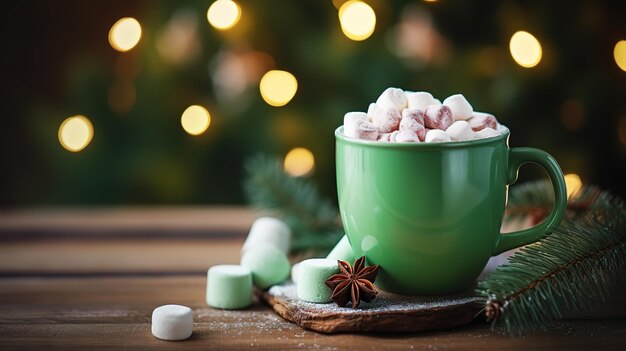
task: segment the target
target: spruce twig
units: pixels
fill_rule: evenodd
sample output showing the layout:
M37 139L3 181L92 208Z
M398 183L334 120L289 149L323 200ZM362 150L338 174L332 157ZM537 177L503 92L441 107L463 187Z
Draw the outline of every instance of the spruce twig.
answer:
M283 170L280 159L259 155L246 162L245 167L247 173L244 188L250 204L258 210L267 214L281 218L289 225L293 233L293 238L291 248L296 251L307 250L327 251L334 246L343 233L337 209L330 201L321 197L315 185L309 180L289 176Z
M626 215L621 201L594 187L587 187L569 200L568 216L555 231L538 242L524 247L509 259L509 263L499 267L488 277L478 284L477 293L484 305L487 318L493 320L493 326L501 325L509 334L516 334L545 325L551 321L598 306L606 301L613 294L626 289L625 269L626 265ZM529 199L527 193L537 193L546 190L546 184L539 182L518 187L519 193L512 193L512 198L524 200L513 203L513 208L519 208L523 205L532 210L530 203L538 206L540 198ZM550 209L552 204L544 202L545 208Z

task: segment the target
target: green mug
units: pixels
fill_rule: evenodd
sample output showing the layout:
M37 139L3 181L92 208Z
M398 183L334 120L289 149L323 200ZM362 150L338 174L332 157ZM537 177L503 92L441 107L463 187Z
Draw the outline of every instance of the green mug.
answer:
M508 131L496 137L462 142L424 143L387 143L354 139L343 136L343 126L335 131L336 143L336 166L339 207L344 228L356 257L365 256L369 264L378 264L382 268L375 283L383 290L398 293L416 295L436 295L461 291L472 287L490 257L511 249L537 241L559 224L565 214L567 198L563 174L556 160L546 152L532 148L508 148ZM553 210L543 222L532 228L502 235L500 230L507 199L508 186L516 181L519 167L526 162L538 163L547 171L555 190L555 202Z

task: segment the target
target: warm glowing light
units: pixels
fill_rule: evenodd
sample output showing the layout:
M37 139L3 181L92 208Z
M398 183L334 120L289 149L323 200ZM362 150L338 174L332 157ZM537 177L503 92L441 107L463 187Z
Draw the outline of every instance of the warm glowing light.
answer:
M542 57L542 49L538 40L530 33L523 31L517 31L511 38L509 46L511 54L516 63L523 67L528 68L536 66L540 61Z
M80 115L66 118L59 127L58 136L59 140L62 146L66 149L73 152L77 152L82 150L89 144L93 137L93 125L87 117Z
M192 105L187 108L183 113L181 117L181 124L184 130L188 133L192 135L197 135L201 134L206 131L209 126L210 122L210 115L208 111L203 107L198 105Z
M117 51L124 52L129 50L136 46L140 39L142 34L142 30L138 21L133 18L127 17L119 20L112 26L109 35L109 41L112 47Z
M222 30L226 30L232 28L239 20L241 16L241 10L238 4L231 0L216 0L209 8L207 12L207 18L210 24L217 29Z
M296 177L308 175L313 171L315 165L315 161L312 152L307 149L303 148L295 148L289 151L285 157L284 164L285 172L290 175Z
M260 92L263 98L269 105L278 107L286 105L295 95L298 87L297 81L294 75L286 71L276 70L271 70L263 76L260 82Z
M619 67L621 69L626 72L626 40L621 40L615 45L614 52L614 58L616 63Z
M361 1L351 0L343 4L339 10L339 19L343 33L350 39L357 41L361 41L367 39L374 31L376 23L376 16L374 10L367 4Z
M567 196L568 198L577 193L581 190L582 186L582 182L580 177L576 174L568 174L564 176L564 177L566 185Z

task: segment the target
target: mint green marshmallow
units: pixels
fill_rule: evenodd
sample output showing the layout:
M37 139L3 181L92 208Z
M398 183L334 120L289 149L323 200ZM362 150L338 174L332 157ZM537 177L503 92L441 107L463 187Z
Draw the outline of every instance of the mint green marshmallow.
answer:
M304 301L318 303L325 303L330 302L332 293L331 289L326 286L324 282L333 275L339 273L337 260L331 259L318 258L316 259L310 259L302 261L299 265L297 283L297 294L298 298Z
M210 268L207 274L207 289L206 298L207 304L213 307L223 309L240 309L248 307L252 301L252 274L250 270L238 265L218 265Z
M281 250L273 245L267 244L258 244L245 250L241 259L241 265L251 271L254 285L261 289L265 289L271 286L282 282L288 278L291 266L285 253Z
M354 254L348 239L347 235L344 235L338 242L336 245L327 256L328 259L339 260L343 260L348 262L352 265L355 260Z

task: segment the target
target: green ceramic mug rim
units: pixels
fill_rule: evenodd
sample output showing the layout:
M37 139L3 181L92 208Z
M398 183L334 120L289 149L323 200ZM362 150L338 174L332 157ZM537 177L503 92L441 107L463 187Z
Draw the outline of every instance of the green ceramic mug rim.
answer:
M497 136L472 140L466 141L436 142L422 142L418 143L412 142L382 142L370 140L358 139L347 137L343 134L343 126L339 126L335 131L335 137L345 142L356 145L361 145L370 147L393 148L437 149L446 149L463 148L483 145L493 143L498 143L508 138L510 134L510 130L505 126L505 132Z

